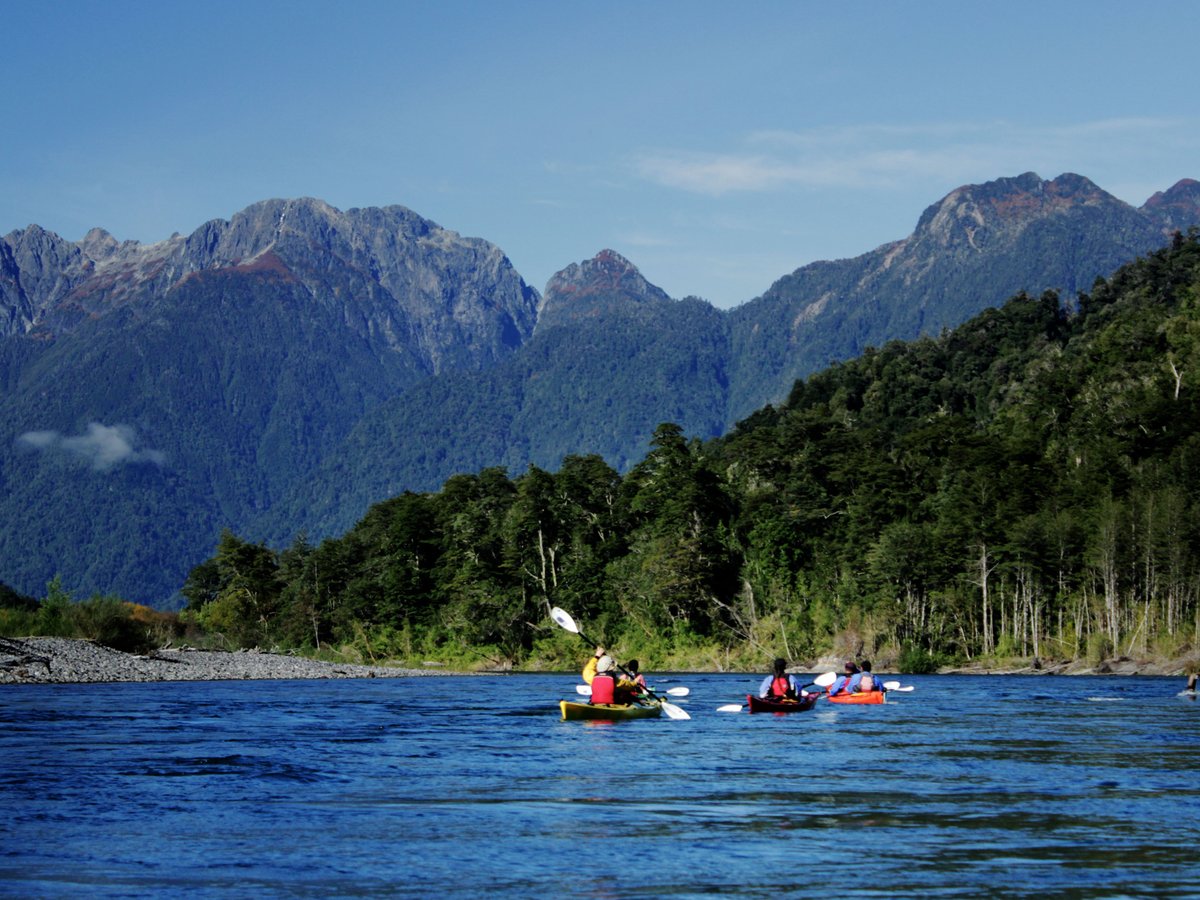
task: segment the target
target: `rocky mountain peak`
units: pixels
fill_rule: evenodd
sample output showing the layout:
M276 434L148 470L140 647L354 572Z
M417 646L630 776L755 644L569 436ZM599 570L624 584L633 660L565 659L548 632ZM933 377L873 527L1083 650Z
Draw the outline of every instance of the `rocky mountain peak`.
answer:
M121 246L119 242L107 231L98 227L90 229L79 243L79 247L86 256L93 260L103 260L117 253Z
M635 265L618 253L610 249L604 249L591 259L572 264L554 275L547 284L539 311L538 329L545 328L649 303L671 302L671 298L662 290L645 279Z
M217 276L246 279L284 276L314 303L340 310L347 330L383 348L414 356L425 371L483 367L514 350L533 333L539 297L526 285L499 248L482 239L461 237L401 206L342 211L316 198L262 200L225 219L212 219L187 236L145 245L132 241L120 243L103 229L96 228L75 244L33 225L0 240L0 313L0 334L19 334L40 327L59 334L120 308L146 309L192 282Z
M1157 192L1147 200L1141 209L1159 223L1166 234L1179 230L1185 230L1200 220L1200 182L1192 179L1182 179L1166 191Z
M1011 238L1036 221L1086 206L1127 205L1082 176L1068 172L1050 181L1043 180L1033 171L1019 176L999 179L978 185L966 185L953 191L923 214L911 239L917 242L932 242L941 248L979 251L998 238Z

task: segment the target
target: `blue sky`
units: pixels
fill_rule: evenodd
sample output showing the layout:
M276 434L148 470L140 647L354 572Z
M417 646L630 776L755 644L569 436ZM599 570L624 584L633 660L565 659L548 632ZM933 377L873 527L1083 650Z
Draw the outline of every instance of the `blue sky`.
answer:
M125 240L156 241L272 197L316 196L340 208L402 204L447 228L496 243L538 291L561 268L612 247L672 296L699 295L725 308L751 300L782 275L814 260L852 257L910 233L924 208L960 185L1033 171L1045 178L1076 171L1134 206L1185 177L1200 178L1200 103L1193 83L1200 4L1185 2L723 2L317 2L13 2L3 4L3 137L0 141L0 234L35 223L75 241L96 225Z

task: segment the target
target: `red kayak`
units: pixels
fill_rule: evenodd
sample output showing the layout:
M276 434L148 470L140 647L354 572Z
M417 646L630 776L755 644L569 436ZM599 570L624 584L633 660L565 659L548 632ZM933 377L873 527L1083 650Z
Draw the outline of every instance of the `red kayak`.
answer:
M882 704L886 702L886 694L882 691L869 691L871 692L851 693L840 693L826 698L833 703L862 705L863 704Z
M823 695L814 693L800 699L777 701L762 698L752 695L746 695L750 713L761 712L786 713L807 711L815 705L817 699Z

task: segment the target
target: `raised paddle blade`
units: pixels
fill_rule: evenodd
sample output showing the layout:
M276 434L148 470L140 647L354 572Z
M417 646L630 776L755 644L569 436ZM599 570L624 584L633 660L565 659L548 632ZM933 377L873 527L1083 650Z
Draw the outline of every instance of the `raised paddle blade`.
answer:
M740 712L744 707L740 704L727 704L717 708L716 711L721 712Z
M564 610L558 607L551 608L550 614L555 623L569 632L579 634L579 629L572 617Z
M582 684L575 687L576 692L581 695L590 697L592 693L591 685Z
M823 688L827 688L833 684L837 679L838 676L833 672L827 672L815 678L813 683L818 686Z
M663 710L669 718L677 720L690 720L691 716L686 711L679 707L666 701L659 700L659 702Z

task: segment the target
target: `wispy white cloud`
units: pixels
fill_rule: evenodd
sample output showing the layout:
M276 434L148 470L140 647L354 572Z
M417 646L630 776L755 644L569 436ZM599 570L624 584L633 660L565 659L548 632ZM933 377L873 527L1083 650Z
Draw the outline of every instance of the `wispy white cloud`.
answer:
M618 242L632 247L645 248L666 248L679 246L679 241L675 238L642 230L640 231L628 231L618 235Z
M1149 117L1108 119L1066 125L1032 126L1003 121L899 126L870 124L791 131L765 130L746 135L738 149L717 151L659 150L635 155L632 164L637 177L666 187L715 196L736 192L759 192L799 188L900 188L910 186L914 180L965 180L1033 170L1049 178L1071 169L1085 170L1089 163L1131 151L1144 152L1148 142L1171 140L1175 135L1192 134L1188 120Z
M96 422L90 422L84 434L67 437L56 431L42 430L25 432L16 439L17 447L37 451L49 451L60 450L84 460L96 471L107 471L121 464L146 463L162 466L166 460L165 454L155 449L138 449L135 429L128 425L120 424L109 426Z

